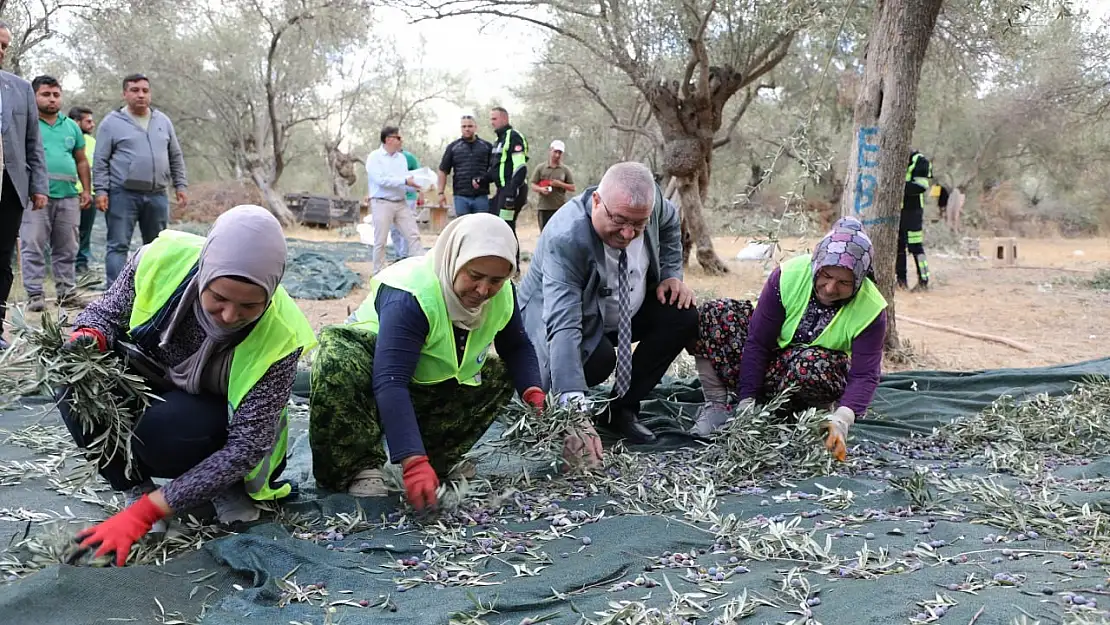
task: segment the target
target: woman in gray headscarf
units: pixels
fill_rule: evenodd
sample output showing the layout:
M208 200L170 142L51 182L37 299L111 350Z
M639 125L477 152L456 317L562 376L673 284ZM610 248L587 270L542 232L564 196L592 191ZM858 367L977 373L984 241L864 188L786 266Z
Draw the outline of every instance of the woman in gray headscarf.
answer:
M286 244L280 224L265 208L247 205L230 209L216 220L207 238L168 229L136 253L107 292L78 316L67 349L82 349L81 345L125 353L138 374L142 374L164 401L156 401L136 420L130 458L114 457L98 466L100 474L116 490L128 492L129 507L106 521L77 535L84 548L98 547L97 555L115 552L117 564L123 565L133 542L175 512L212 500L222 522L252 520L259 515L251 500L276 500L291 494L292 485L277 480L283 468L287 439L285 407L290 395L300 354L315 345L314 333L303 314L280 285L286 262ZM78 446L86 447L103 432L84 429L71 408L83 398L66 397L60 404L63 419ZM150 478L171 478L169 484L157 489Z

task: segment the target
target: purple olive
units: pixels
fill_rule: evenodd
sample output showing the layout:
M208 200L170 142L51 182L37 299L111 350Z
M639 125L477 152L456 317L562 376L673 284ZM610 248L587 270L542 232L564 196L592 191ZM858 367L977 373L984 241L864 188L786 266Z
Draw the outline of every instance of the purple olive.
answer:
M581 542L584 546L588 546L592 544L592 539L588 536L584 536L581 538Z

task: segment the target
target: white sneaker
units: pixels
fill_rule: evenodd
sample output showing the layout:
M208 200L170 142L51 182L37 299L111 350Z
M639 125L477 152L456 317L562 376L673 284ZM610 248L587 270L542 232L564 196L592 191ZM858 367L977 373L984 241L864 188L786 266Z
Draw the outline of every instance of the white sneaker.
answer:
M719 402L707 402L698 408L696 416L696 421L689 431L692 435L703 437L708 437L728 420L732 415L732 411L727 404Z
M129 489L125 492L125 507L129 507L144 496L157 490L157 486L149 478L140 484ZM168 522L164 519L160 519L154 523L148 533L164 534L168 532Z
M353 496L358 497L374 497L387 495L388 491L385 482L384 475L381 469L364 469L357 474L349 486L347 492Z
M260 516L260 511L246 493L241 483L227 489L212 499L212 503L215 509L218 521L226 525L238 522L251 522L257 520Z

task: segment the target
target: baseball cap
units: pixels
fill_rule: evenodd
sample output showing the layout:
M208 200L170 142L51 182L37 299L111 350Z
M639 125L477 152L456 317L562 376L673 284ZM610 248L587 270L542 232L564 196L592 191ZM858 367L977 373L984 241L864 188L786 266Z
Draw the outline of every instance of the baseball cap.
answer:
M553 140L549 147L553 150L564 152L566 151L564 142L560 140Z

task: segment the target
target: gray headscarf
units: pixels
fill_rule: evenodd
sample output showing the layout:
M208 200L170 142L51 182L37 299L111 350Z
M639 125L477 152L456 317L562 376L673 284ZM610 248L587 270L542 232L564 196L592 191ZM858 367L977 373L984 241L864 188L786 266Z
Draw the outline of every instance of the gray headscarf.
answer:
M202 308L200 294L215 280L222 277L236 277L245 279L263 288L267 295L267 306L282 279L286 263L286 242L280 223L267 209L255 205L239 205L221 214L214 223L200 254L198 268L160 338L160 347L165 348L185 316L191 311L206 335L201 347L192 355L168 371L170 381L177 387L191 394L197 394L203 389L226 396L232 351L249 333L247 328L229 329L222 327Z

